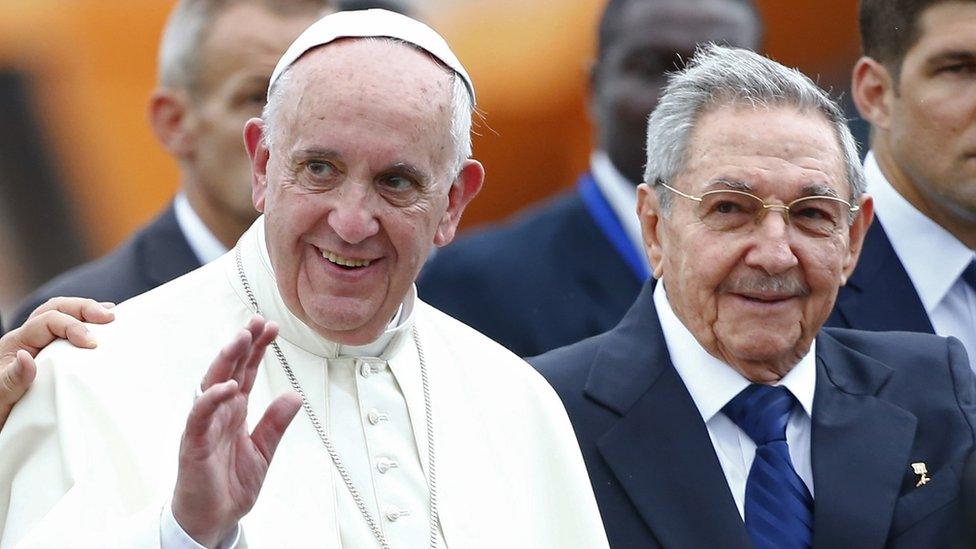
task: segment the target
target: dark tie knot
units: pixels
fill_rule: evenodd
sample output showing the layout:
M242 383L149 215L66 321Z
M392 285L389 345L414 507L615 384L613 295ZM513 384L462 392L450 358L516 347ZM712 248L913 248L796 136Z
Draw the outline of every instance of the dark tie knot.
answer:
M785 433L790 413L796 400L786 387L752 384L728 402L722 411L752 439L758 447L774 441L786 441Z

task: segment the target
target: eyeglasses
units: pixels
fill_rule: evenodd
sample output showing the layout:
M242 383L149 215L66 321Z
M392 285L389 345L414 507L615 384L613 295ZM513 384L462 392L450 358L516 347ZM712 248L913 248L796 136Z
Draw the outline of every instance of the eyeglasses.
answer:
M731 232L744 228L751 222L760 224L769 210L779 210L784 213L787 223L812 236L823 237L834 235L844 230L848 224L849 216L859 211L860 207L837 197L819 195L802 197L785 204L769 204L762 199L748 192L733 190L721 190L709 191L697 196L684 193L658 179L657 183L674 193L697 202L696 213L701 222L715 231Z

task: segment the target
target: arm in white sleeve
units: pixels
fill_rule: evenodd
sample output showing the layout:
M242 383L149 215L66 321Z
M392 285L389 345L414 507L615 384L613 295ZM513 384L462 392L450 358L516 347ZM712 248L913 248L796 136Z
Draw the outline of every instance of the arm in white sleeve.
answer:
M160 545L161 549L208 549L199 544L188 535L178 523L174 516L170 503L163 508L160 523ZM233 549L237 548L241 537L241 526L238 524L233 532L224 539L215 549Z

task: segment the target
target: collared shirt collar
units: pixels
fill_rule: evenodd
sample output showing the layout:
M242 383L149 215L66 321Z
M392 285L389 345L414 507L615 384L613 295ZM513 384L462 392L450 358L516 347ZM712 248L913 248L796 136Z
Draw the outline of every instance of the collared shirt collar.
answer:
M181 192L174 199L174 209L177 222L191 249L201 265L212 262L227 252L227 249L208 228L189 203L185 194Z
M976 258L976 254L949 232L919 211L893 188L882 172L871 151L865 158L864 166L867 183L867 191L874 199L875 215L882 224L893 248L912 282L927 313L932 314L959 278L966 267Z
M591 163L590 170L595 183L610 205L614 213L623 226L629 241L644 258L644 249L639 218L636 212L637 208L637 197L636 184L621 174L604 151L596 150L591 155Z
M251 288L265 318L279 324L281 337L310 353L326 358L334 358L342 356L371 356L385 358L395 346L391 343L403 340L411 331L417 289L412 286L387 328L375 341L362 346L343 345L326 339L296 317L287 307L280 295L266 243L263 216L261 216L241 238L239 244L243 263ZM250 306L249 300L244 291L233 259L226 274L244 302Z
M709 422L728 402L748 386L751 382L730 366L707 352L678 318L669 304L663 282L654 288L654 302L672 363L688 390L705 423ZM816 378L815 353L815 341L808 352L776 385L783 385L792 393L808 416L812 418L812 410Z

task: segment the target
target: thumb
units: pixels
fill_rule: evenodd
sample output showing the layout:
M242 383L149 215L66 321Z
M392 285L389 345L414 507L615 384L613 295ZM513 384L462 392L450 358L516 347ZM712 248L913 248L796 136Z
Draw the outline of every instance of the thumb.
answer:
M36 376L36 363L27 351L21 350L16 353L14 360L0 371L0 405L13 406L24 395Z
M251 436L252 441L267 463L270 464L277 447L285 431L300 409L302 404L299 396L293 392L288 392L274 400L269 406L261 419L254 429Z

